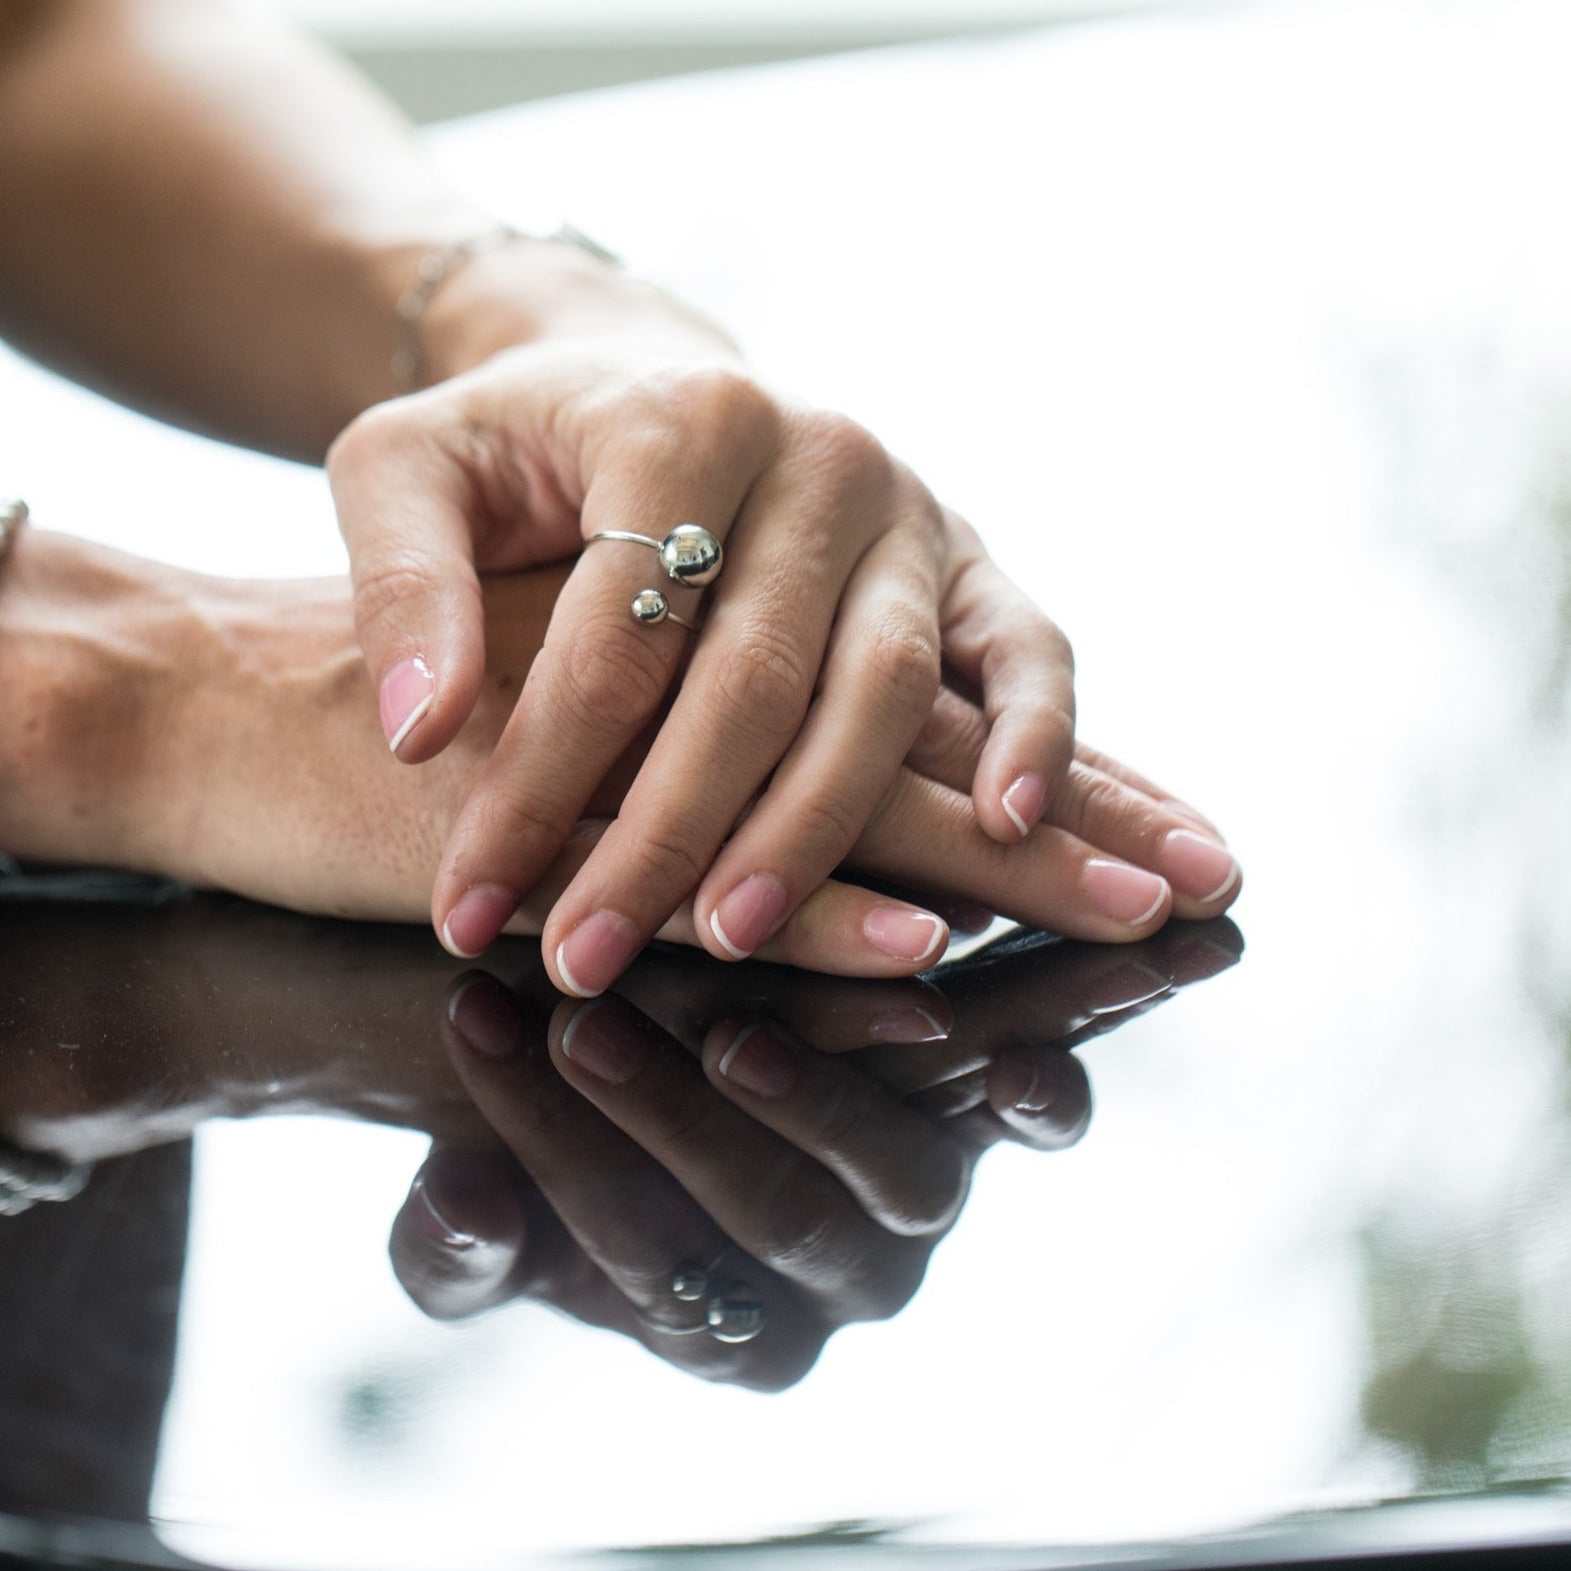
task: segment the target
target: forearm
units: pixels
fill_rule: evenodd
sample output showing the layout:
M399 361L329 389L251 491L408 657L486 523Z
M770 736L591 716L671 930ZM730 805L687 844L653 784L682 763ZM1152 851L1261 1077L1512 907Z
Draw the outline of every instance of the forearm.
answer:
M398 336L394 308L424 253L493 222L452 189L423 156L397 113L345 67L301 37L245 11L198 0L45 0L11 6L0 23L0 220L0 330L30 352L128 401L208 432L293 456L317 459L355 413L400 391L390 367ZM568 324L647 310L647 295L605 267L551 245L522 245L477 263L444 289L429 314L426 359L434 377L461 370L477 356Z

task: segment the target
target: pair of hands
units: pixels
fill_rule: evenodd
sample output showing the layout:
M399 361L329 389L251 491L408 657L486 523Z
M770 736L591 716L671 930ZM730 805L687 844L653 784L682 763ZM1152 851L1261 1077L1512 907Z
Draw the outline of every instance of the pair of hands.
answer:
M430 913L449 950L469 958L485 949L527 900L556 986L583 997L604 991L649 939L670 927L722 960L769 952L864 975L919 970L942 952L948 929L938 912L838 896L829 875L847 858L919 885L965 838L1015 848L1044 817L1058 836L1037 919L1075 936L1123 942L1152 932L1172 913L1215 915L1237 894L1238 867L1209 824L1140 777L1074 742L1072 662L1064 637L990 561L973 531L852 421L785 403L715 351L682 355L549 341L508 351L429 391L370 410L340 436L327 465L353 567L357 631L378 688L384 734L405 763L432 760L461 734L486 692L488 615L478 576L574 558L522 688L451 827L434 881ZM703 597L663 582L651 554L632 544L583 544L607 528L659 537L681 522L699 522L725 541L725 568ZM628 610L635 592L658 583L701 631L638 624ZM586 850L578 828L610 778L624 783L614 817ZM940 851L877 832L894 821L908 833L938 826Z

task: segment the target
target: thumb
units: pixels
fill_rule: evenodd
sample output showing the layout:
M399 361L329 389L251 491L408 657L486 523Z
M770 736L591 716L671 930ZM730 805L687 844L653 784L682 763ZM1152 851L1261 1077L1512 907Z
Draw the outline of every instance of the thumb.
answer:
M441 752L466 722L481 691L485 664L483 604L475 564L471 526L463 503L468 490L460 466L426 433L414 432L393 405L363 415L339 437L328 457L327 468L340 527L349 552L358 638L378 694L382 727L392 752L405 763L421 763Z

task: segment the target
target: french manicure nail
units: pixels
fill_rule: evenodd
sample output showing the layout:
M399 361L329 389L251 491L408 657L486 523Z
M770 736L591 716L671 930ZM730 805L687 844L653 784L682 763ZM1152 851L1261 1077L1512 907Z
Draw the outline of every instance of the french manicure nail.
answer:
M1039 1064L1018 1058L1010 1057L999 1059L990 1072L987 1083L988 1099L997 1111L1008 1109L1033 1114L1045 1111L1055 1098L1051 1075L1045 1077Z
M644 1056L639 1042L612 1009L601 1003L592 1003L575 1013L563 1031L560 1042L562 1052L572 1062L590 1074L611 1084L619 1085L629 1081L642 1065Z
M396 754L404 741L430 708L435 696L435 678L424 657L416 655L397 664L382 681L379 697L381 723L391 751Z
M789 1089L796 1079L796 1066L793 1055L770 1026L762 1023L753 1023L743 1027L718 1061L718 1071L722 1077L761 1097L777 1097Z
M1026 773L1017 778L1002 795L1001 804L1023 840L1039 819L1046 802L1046 788L1044 779L1036 773Z
M1140 928L1155 915L1168 895L1168 886L1163 879L1152 873L1125 863L1093 858L1085 863L1082 875L1082 885L1094 905L1114 921L1133 928Z
M451 1249L469 1249L478 1242L478 1235L459 1228L446 1219L431 1196L427 1181L423 1175L415 1180L411 1194L413 1203L412 1217L422 1231L442 1246Z
M510 1000L501 993L501 985L488 976L477 974L469 977L453 994L448 1005L448 1018L456 1033L475 1054L485 1059L500 1060L515 1056L523 1044L522 1027L516 1011L509 1007Z
M1188 830L1172 830L1163 840L1159 854L1160 864L1174 888L1204 903L1216 902L1233 889L1240 877L1239 865L1230 853L1210 840Z
M643 944L638 931L631 920L611 910L601 910L582 920L558 947L556 954L557 970L568 991L580 997L593 997L603 992L621 974Z
M892 1009L875 1018L868 1026L868 1037L871 1042L911 1045L946 1040L951 1032L931 1013L917 1005L907 1005Z
M443 925L442 937L445 947L458 958L475 959L494 941L515 911L518 899L509 891L493 884L481 884L469 888L454 905Z
M759 873L750 876L732 889L715 907L710 918L711 931L723 949L735 959L744 959L756 951L770 935L786 908L788 894L782 882L771 874Z
M1171 990L1172 984L1166 977L1148 967L1135 963L1125 963L1097 980L1088 991L1087 1007L1090 1013L1097 1016L1119 1012L1149 1001Z
M938 916L907 906L881 905L874 908L864 920L863 929L869 943L883 954L904 961L923 962L937 955L948 940L948 927Z

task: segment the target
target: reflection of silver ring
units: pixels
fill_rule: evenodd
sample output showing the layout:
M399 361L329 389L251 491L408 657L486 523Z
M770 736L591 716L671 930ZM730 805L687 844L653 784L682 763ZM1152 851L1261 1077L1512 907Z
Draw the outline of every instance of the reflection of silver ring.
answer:
M681 1303L704 1303L703 1318L698 1324L676 1327L644 1321L665 1334L682 1335L705 1332L718 1341L729 1344L750 1342L763 1331L766 1321L765 1306L751 1295L751 1290L743 1283L733 1282L721 1290L716 1282L715 1270L721 1261L719 1256L706 1267L682 1266L670 1278L670 1294Z
M86 1185L92 1171L90 1164L71 1164L55 1155L24 1150L0 1138L0 1218L20 1215L39 1202L66 1202L76 1197Z
M691 587L703 587L713 582L722 570L724 553L721 543L711 531L697 524L685 523L677 526L661 541L638 533L615 530L601 531L590 537L588 543L599 541L614 541L639 544L655 550L659 555L670 579Z

